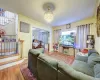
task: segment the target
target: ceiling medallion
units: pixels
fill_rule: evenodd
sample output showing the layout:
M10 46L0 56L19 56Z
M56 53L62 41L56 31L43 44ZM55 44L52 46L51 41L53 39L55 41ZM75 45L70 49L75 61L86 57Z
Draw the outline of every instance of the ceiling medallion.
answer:
M53 11L55 8L53 4L51 3L45 3L43 6L44 11L45 9L44 18L48 23L49 23L53 21L54 18Z

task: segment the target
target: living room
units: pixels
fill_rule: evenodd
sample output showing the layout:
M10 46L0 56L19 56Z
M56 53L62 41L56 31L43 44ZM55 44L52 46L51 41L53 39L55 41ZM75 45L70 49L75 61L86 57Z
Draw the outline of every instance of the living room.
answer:
M5 9L2 11L0 11L0 14L4 13L6 10L10 12L16 13L16 17L15 24L10 23L9 28L6 28L5 25L1 25L2 20L0 18L0 26L7 34L4 34L0 33L1 39L1 44L3 36L12 35L16 35L13 42L16 45L14 51L16 51L17 55L4 55L6 54L6 50L5 45L7 44L9 47L9 42L8 44L4 39L3 43L4 51L2 49L2 43L0 46L0 50L2 55L0 55L0 75L2 80L100 80L100 51L99 47L100 43L99 18L100 14L100 0L88 0L84 1L76 0L75 1L71 0L70 1L66 0L59 0L55 1L51 0L42 0L44 1L37 0L31 1L33 0L13 0L15 1L10 0L6 1L7 0L0 0L0 9ZM43 36L41 32L46 32L50 34L44 35L48 38L42 39L41 36ZM8 52L9 52L13 51L11 49L10 51L8 46ZM1 17L4 17L4 15L0 15ZM38 38L36 35L38 31ZM42 43L45 43L45 48L44 46ZM8 34L8 33L12 32L12 34ZM13 30L11 29L14 28ZM39 47L37 46L40 45Z

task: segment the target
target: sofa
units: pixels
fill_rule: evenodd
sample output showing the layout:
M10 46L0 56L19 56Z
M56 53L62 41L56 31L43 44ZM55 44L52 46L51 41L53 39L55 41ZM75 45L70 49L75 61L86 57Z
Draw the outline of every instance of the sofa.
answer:
M76 70L88 75L93 77L100 78L100 71L99 68L100 70L99 64L100 66L100 56L98 52L93 49L89 50L89 51L87 56L82 56L76 55L75 59L72 65L72 67ZM98 69L99 71L95 71ZM97 73L98 72L98 74L94 74ZM97 66L97 64L98 64L98 65Z
M72 65L73 66L71 66L67 64L62 61L60 61L47 55L43 53L43 50L39 50L38 48L38 50L30 49L28 55L28 67L29 69L32 73L37 79L38 80L100 80L100 66L99 61L100 59L98 59L93 62L92 63L91 67L89 64L88 64L88 68L89 66L90 68L93 72L93 74L89 74L84 72L85 71L84 67L82 66L81 66L84 70L83 72L81 69L78 70L75 64L76 64L80 62L84 62L80 64L83 64L88 62L86 62L80 59L76 58ZM97 53L92 51L90 53L89 51L89 56L92 55L92 58L95 54L97 58ZM87 58L89 58L88 56ZM91 61L89 62L91 63ZM88 70L87 68L86 70Z
M36 49L30 49L28 55L28 68L30 69L31 73L35 74L33 75L36 76L37 74L37 56L38 58L39 54L43 54L44 52L44 48L40 48Z

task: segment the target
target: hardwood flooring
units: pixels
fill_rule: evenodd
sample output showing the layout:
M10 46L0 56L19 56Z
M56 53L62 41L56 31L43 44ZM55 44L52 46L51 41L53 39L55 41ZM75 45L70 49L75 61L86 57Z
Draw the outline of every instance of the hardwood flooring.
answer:
M73 62L75 57L73 56L75 55L71 55L71 56L58 52L52 52L48 53L48 55L61 61L63 61L68 64L71 65Z
M10 67L3 70L0 70L0 80L24 80L24 79L20 70L19 65L15 65L17 66Z

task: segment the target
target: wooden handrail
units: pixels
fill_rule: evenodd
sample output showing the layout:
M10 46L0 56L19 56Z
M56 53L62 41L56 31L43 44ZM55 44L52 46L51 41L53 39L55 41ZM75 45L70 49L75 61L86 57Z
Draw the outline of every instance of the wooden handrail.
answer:
M23 44L24 40L20 40L19 38L19 42L21 43L21 59L23 56L22 57L23 54Z

